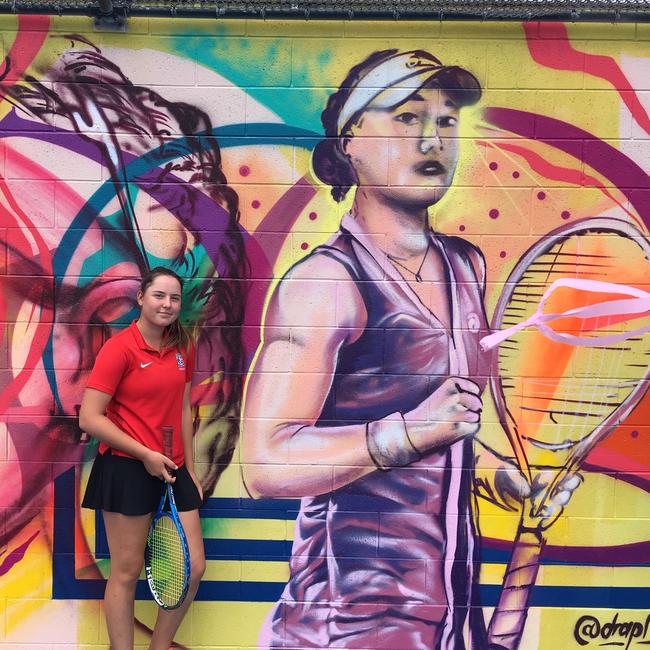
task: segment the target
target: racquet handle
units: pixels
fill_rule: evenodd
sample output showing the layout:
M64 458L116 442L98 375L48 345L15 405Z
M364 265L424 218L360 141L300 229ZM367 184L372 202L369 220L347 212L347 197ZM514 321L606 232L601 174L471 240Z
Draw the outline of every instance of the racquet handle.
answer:
M173 426L162 426L162 432L163 452L166 457L171 459L173 452Z
M505 572L503 585L499 600L490 622L488 633L490 648L502 650L516 650L519 646L522 637L527 616L530 597L538 574L540 558L545 541L539 531L532 529L520 528L514 543L512 555Z

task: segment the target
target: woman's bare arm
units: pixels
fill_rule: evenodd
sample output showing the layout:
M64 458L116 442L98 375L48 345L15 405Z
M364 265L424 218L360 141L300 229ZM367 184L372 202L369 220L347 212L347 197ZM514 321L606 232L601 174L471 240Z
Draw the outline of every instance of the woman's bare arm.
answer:
M482 405L479 386L463 377L449 377L414 409L406 413L391 414L372 422L341 426L315 426L331 387L341 346L357 340L368 322L365 305L354 281L339 263L327 258L309 258L281 281L269 305L261 347L248 379L242 419L242 469L246 487L254 497L300 497L321 494L340 488L380 467L386 469L410 464L432 449L475 434L478 429Z
M196 475L194 451L194 431L190 400L191 382L187 382L184 390L182 411L181 430L181 436L184 452L184 462L185 466L196 485L202 498L203 496L203 489Z
M111 395L92 388L87 388L83 396L79 416L79 425L82 430L112 448L125 453L134 458L141 460L150 474L162 478L167 481L174 481L167 468L177 469L172 460L157 452L150 450L117 427L106 415L106 409L111 399Z
M367 451L364 424L327 427L314 427L322 410L333 380L339 350L344 343L355 340L362 332L366 319L365 306L357 288L346 270L336 261L321 257L306 260L280 282L271 300L266 316L263 340L247 382L242 421L242 458L244 479L248 490L256 497L294 497L324 493L348 483L376 469Z

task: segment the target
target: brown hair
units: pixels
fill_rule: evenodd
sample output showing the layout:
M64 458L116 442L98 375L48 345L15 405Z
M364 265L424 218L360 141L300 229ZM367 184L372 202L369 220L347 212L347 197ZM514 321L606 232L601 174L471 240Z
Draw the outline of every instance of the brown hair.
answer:
M338 202L342 201L350 188L358 183L358 178L348 156L343 149L346 133L338 134L338 121L341 111L355 87L366 74L388 58L398 53L398 49L392 49L374 52L361 62L352 67L337 91L330 96L321 117L326 137L316 145L312 157L312 164L314 172L321 181L332 187L332 196ZM425 81L420 88L439 88L444 90L459 108L477 103L481 96L481 85L472 73L458 66L443 66ZM417 50L413 54L423 59L429 59L436 63L440 62L427 51ZM365 106L348 120L348 126L354 125L365 110ZM409 99L408 98L389 109L392 110ZM413 88L414 93L420 89Z
M190 337L187 331L181 322L179 317L170 325L167 328L164 345L171 348L176 347L183 350L187 350L190 343ZM182 292L183 286L183 281L181 277L172 270L163 266L158 266L153 268L142 277L140 285L139 292L144 295L145 291L153 282L158 277L163 275L171 277L178 281Z

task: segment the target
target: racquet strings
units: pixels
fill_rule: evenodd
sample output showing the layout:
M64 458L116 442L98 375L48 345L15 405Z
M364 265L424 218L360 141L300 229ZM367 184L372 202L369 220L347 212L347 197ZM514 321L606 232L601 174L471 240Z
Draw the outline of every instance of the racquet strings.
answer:
M499 380L511 442L520 466L530 474L531 467L567 470L578 465L594 444L616 424L616 414L647 376L650 359L650 336L632 336L618 343L588 347L567 345L551 340L535 329L516 333L500 346L497 353ZM511 292L503 310L499 329L514 325L534 315L546 289L556 280L569 277L640 286L650 280L650 267L646 240L631 238L623 233L583 231L561 239L534 258L510 288ZM552 324L553 329L585 338L633 329L648 323L648 318L627 320L610 316L590 319L564 318ZM564 287L547 301L545 313L562 313L569 309L613 299L612 295L601 295ZM546 495L560 478L559 473ZM606 422L609 428L605 432L601 425Z
M184 551L182 541L175 523L170 516L162 516L155 523L151 529L148 542L149 548L149 559L153 584L157 594L166 606L173 607L183 598L187 576L184 558Z

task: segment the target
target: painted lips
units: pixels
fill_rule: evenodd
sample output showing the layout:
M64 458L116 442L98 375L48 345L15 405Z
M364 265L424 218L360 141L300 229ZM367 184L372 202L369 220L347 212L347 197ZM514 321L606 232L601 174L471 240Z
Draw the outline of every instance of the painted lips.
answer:
M435 176L442 175L446 173L446 168L439 162L435 160L427 160L415 166L415 171L419 174L427 176Z

